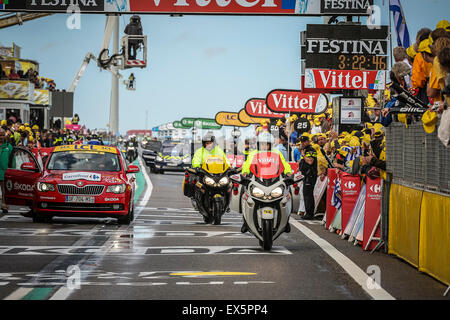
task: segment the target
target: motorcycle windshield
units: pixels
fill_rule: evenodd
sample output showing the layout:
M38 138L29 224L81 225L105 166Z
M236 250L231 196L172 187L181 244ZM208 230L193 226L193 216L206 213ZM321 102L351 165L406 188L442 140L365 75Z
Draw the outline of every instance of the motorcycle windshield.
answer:
M250 170L257 178L262 179L271 179L276 178L281 175L284 171L284 167L279 154L274 152L259 152L254 158L251 165Z
M205 160L202 165L202 169L211 174L220 174L225 172L229 167L227 163L222 157L216 156L210 156L205 159Z

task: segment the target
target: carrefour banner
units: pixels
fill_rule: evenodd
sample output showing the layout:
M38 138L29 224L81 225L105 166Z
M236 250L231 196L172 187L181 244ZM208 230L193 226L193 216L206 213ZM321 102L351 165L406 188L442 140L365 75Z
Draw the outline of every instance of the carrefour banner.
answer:
M0 99L17 100L21 100L34 101L34 85L27 81L4 80L0 80Z
M100 13L120 12L125 14L134 13L140 14L145 13L187 14L238 14L261 15L289 15L318 16L323 14L358 15L368 15L367 10L372 3L373 5L373 0L69 0L11 0L6 3L0 9L11 11L46 12L54 13L56 12L65 13L76 8L81 12Z

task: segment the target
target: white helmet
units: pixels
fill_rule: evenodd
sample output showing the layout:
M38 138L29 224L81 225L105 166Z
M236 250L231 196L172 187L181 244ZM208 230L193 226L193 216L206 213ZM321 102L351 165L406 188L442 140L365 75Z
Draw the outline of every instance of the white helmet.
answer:
M257 140L258 143L267 143L274 144L275 141L273 135L268 132L263 132L259 134Z

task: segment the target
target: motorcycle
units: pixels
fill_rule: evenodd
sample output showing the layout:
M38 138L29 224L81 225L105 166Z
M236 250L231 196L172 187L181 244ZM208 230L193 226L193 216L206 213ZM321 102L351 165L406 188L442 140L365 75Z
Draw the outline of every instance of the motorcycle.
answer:
M184 195L191 198L194 208L199 211L203 218L205 223L219 225L224 213L229 211L229 207L231 196L232 185L228 176L236 172L228 166L228 164L220 157L213 156L206 159L201 168L190 168L185 171L185 179L183 185L183 189Z
M241 230L244 232L248 231L256 237L259 241L260 246L266 251L270 251L275 240L284 232L289 233L290 229L289 219L292 209L292 197L290 191L290 186L301 181L303 178L299 172L291 177L284 177L284 167L281 161L279 154L272 152L260 152L255 157L251 165L249 176L235 175L229 176L232 181L243 185L244 189L241 202L241 206L246 230Z
M136 149L134 145L135 144L129 143L127 145L126 154L126 158L130 164L131 163L136 159Z

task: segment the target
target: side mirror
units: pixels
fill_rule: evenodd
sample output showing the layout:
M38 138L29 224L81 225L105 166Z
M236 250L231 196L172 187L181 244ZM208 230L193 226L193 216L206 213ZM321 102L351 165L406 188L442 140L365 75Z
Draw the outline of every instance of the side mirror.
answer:
M34 162L26 162L22 164L20 168L21 170L30 171L36 171L36 166Z
M128 174L129 173L136 173L140 172L140 170L138 166L134 165L129 165L126 173Z

